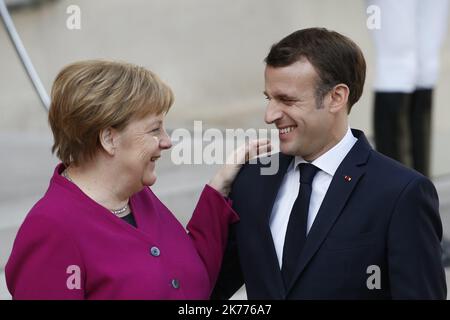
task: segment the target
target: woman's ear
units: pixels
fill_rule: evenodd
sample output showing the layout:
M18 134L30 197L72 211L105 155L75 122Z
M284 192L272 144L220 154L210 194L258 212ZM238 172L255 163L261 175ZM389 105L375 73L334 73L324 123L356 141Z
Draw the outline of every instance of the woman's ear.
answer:
M111 156L115 154L115 150L117 145L117 131L110 127L109 128L101 130L99 137L100 142L104 150Z
M330 110L332 113L336 113L344 109L345 109L347 113L347 110L348 99L350 91L347 85L343 84L337 84L330 92Z

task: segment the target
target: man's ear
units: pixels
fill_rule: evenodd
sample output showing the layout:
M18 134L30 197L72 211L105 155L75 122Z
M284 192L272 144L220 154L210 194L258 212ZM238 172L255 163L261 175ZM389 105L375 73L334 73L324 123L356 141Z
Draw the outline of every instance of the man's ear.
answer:
M329 92L330 96L330 110L332 113L336 113L344 109L347 110L348 99L350 91L347 85L343 84L338 84Z
M118 135L118 131L113 128L109 127L100 131L99 135L99 139L102 146L106 153L107 153L111 156L115 154L115 150L117 146Z

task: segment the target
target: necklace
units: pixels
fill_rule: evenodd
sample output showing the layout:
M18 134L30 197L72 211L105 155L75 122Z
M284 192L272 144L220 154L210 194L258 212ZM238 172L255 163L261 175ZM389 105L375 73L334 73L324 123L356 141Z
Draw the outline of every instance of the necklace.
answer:
M128 203L123 207L118 209L109 209L109 211L113 213L115 215L120 218L122 218L126 216L130 213L130 211ZM67 169L66 169L60 174L69 181L73 183L74 183L72 179L70 177L67 172Z
M121 218L129 214L129 207L128 202L124 207L115 210L113 209L110 210L113 214Z

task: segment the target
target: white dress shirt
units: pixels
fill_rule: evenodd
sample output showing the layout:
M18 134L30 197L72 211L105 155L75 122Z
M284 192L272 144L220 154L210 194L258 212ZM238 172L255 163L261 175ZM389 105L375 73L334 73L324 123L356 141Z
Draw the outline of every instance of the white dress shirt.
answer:
M296 156L289 166L283 180L272 209L270 220L270 228L280 268L282 267L283 247L288 223L291 211L298 194L300 186L300 173L298 165L303 162L307 162L301 156ZM311 163L320 169L315 176L313 182L308 214L307 232L309 232L325 196L334 175L338 167L357 141L348 127L347 133L338 144Z

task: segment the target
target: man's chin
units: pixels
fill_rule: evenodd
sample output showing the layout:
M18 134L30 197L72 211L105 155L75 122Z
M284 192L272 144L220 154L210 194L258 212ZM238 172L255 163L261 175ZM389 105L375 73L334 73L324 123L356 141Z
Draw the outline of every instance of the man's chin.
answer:
M281 153L288 155L293 156L297 155L298 152L290 145L286 143L281 143L280 145L280 149Z

